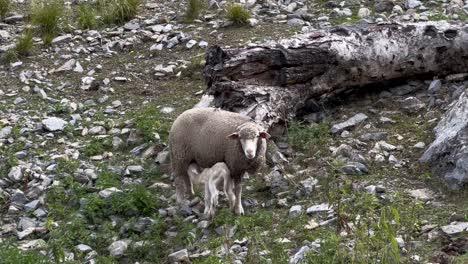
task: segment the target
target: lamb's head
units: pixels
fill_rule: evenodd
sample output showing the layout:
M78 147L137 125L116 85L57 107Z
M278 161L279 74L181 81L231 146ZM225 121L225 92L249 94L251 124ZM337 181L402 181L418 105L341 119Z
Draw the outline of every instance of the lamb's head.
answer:
M258 141L263 139L268 140L271 136L266 132L265 132L263 128L258 125L254 123L249 122L241 125L236 129L238 130L227 137L233 140L239 140L241 144L242 148L247 159L255 159L257 152Z

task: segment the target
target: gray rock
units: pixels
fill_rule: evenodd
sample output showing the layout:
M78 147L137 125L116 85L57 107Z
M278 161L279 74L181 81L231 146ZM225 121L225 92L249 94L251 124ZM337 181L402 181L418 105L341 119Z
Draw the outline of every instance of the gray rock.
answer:
M168 259L170 263L179 262L190 262L189 258L188 251L187 249L184 249L177 251L168 255Z
M64 120L60 118L55 117L52 117L42 120L42 124L44 128L48 131L54 132L55 131L63 131L64 128L68 123Z
M28 212L33 211L37 209L40 203L40 201L38 200L34 200L24 205L24 207L27 213Z
M114 187L110 187L112 188L109 188L102 190L99 192L99 196L103 198L107 198L114 193L118 192L122 192L122 191Z
M205 49L208 47L208 42L204 41L200 41L198 44L200 48Z
M464 184L468 183L468 148L465 146L468 146L468 90L465 90L455 102L451 104L450 108L441 119L435 128L436 139L427 149L420 159L421 162L428 163L433 167L435 173L443 177L448 185L452 189L460 189Z
M302 211L302 206L300 205L295 205L291 207L289 211L289 216L292 217L296 217L300 215Z
M143 166L139 165L131 165L127 167L124 173L124 175L129 176L127 175L132 175L140 173L144 171L144 170Z
M369 17L371 14L371 10L370 10L367 8L363 7L359 9L358 12L358 17L362 18Z
M290 264L295 264L300 263L311 249L309 246L303 246L290 258L289 263Z
M70 59L57 69L56 68L55 72L61 72L72 71L74 68L76 64L76 60L74 59Z
M163 44L159 44L161 43L157 44L153 44L150 48L150 50L151 52L156 51L161 51L163 48Z
M67 42L71 40L72 39L72 35L70 34L65 34L67 35L59 36L57 37L52 40L52 44L57 44Z
M21 217L18 223L17 228L20 231L27 230L25 229L31 228L35 228L36 226L36 221L34 219L27 217Z
M376 133L369 133L361 135L360 139L363 141L378 141L386 139L388 134L387 132L378 132Z
M420 149L424 149L426 145L425 144L424 142L419 142L417 143L412 147Z
M22 15L14 15L7 17L3 19L4 22L10 24L12 24L20 22L24 20L24 16Z
M390 91L391 93L396 95L401 96L406 95L415 91L416 89L417 91L417 87L412 85L406 84L404 85L399 86L391 88Z
M111 256L120 257L118 256L123 256L128 247L128 241L124 240L119 240L114 242L108 247L108 251L109 250Z
M342 168L343 173L350 175L358 175L367 174L368 172L368 168L363 164L359 162L349 162L343 167Z
M9 173L8 174L9 179L14 180L12 181L18 182L22 180L23 176L23 175L21 167L17 166L11 168Z
M403 109L404 110L411 113L416 113L425 108L425 104L418 99L417 97L411 97L413 96L409 97L408 97L401 101L401 105Z
M23 192L21 190L17 189L18 190L15 190L10 199L11 203L14 205L20 206L22 207L26 202L27 204L27 199Z
M441 80L435 80L433 81L432 81L428 89L429 94L430 93L434 93L433 94L438 92L441 89L442 85Z
M300 26L305 24L304 20L297 18L291 18L293 19L289 19L287 22L288 25L291 26Z
M434 194L431 190L423 188L421 189L409 190L408 192L410 196L416 199L418 199L422 201L428 201L434 199Z
M104 127L100 126L97 126L90 128L88 132L90 136L91 135L105 135L106 133L106 129Z
M351 127L353 127L361 123L367 119L369 118L365 115L366 114L360 113L354 116L346 121L335 125L331 127L331 132L335 134L340 132L345 129Z
M27 229L26 229L20 232L17 232L17 236L19 240L21 240L29 236L30 235L35 232L35 228L29 228Z
M393 8L394 4L390 1L384 0L382 1L380 1L374 4L374 7L375 11L380 13L383 12L391 12Z
M422 3L420 1L416 0L406 0L405 5L406 8L409 9L414 9L422 5Z
M449 225L441 227L442 232L443 232L448 235L455 235L459 234L463 232L467 232L468 230L468 222L454 222Z
M0 131L0 139L4 139L8 138L11 134L12 130L12 127L11 126L7 126L3 128Z
M84 244L80 244L76 246L76 249L81 252L86 253L93 250L92 249L90 246Z
M312 206L308 208L307 207L306 213L310 215L313 214L323 212L328 212L332 210L332 209L329 204L325 203L323 203L321 204Z
M140 28L140 24L136 23L138 22L133 22L132 21L128 22L123 26L125 30L131 31L134 30L138 30Z

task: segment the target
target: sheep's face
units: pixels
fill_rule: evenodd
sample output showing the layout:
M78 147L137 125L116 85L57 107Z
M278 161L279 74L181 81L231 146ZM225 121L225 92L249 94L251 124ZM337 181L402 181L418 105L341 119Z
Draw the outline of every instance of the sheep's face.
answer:
M233 133L228 136L230 139L239 140L241 144L242 148L247 159L253 159L256 157L258 142L259 139L269 139L270 135L266 132L260 131L257 127L247 126L245 127L241 127L238 132Z

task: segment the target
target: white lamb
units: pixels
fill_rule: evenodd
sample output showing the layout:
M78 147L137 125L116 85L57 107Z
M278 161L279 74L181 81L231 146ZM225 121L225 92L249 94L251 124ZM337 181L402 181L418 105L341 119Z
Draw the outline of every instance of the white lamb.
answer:
M197 184L204 184L205 188L205 208L204 213L206 217L212 219L215 214L215 210L218 204L219 190L223 190L227 197L229 202L230 209L234 208L235 200L234 187L234 183L230 175L230 172L227 166L224 162L218 162L210 168L206 168L200 172L201 168L195 163L190 164L187 172L190 178L192 183Z

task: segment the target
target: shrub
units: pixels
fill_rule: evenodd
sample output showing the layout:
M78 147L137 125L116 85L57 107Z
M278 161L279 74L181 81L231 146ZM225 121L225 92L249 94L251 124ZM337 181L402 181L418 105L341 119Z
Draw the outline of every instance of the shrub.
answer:
M102 13L103 19L106 24L121 24L130 20L136 16L141 0L99 0L98 5Z
M6 64L12 63L18 59L18 55L14 49L9 49L11 50L6 51L2 57L2 62Z
M92 6L85 4L81 4L78 8L78 23L81 29L93 29L97 27L96 11L95 10Z
M15 49L16 53L21 56L26 56L31 55L33 47L33 35L31 30L26 30L23 34L18 37Z
M9 11L11 7L11 3L10 0L0 0L0 17L2 17L2 18L6 16L6 15Z
M288 126L288 135L292 148L296 150L303 151L309 150L311 154L318 151L322 152L326 152L327 148L326 144L331 137L328 123L313 124L309 125L299 122L291 122Z
M203 8L204 4L203 0L188 0L187 7L186 11L185 16L186 21L191 22L199 17L200 13Z
M227 5L226 10L226 15L227 19L231 21L236 25L244 25L248 23L248 20L251 16L250 12L245 8L240 5L231 3Z
M15 247L11 242L0 242L0 255L1 263L11 263L34 264L38 264L53 263L47 257L39 254L37 252L31 251L24 252Z
M42 34L44 43L49 44L60 29L59 22L63 16L64 12L64 4L62 0L36 0L31 3L31 10L30 12L31 22L38 27L39 32Z

